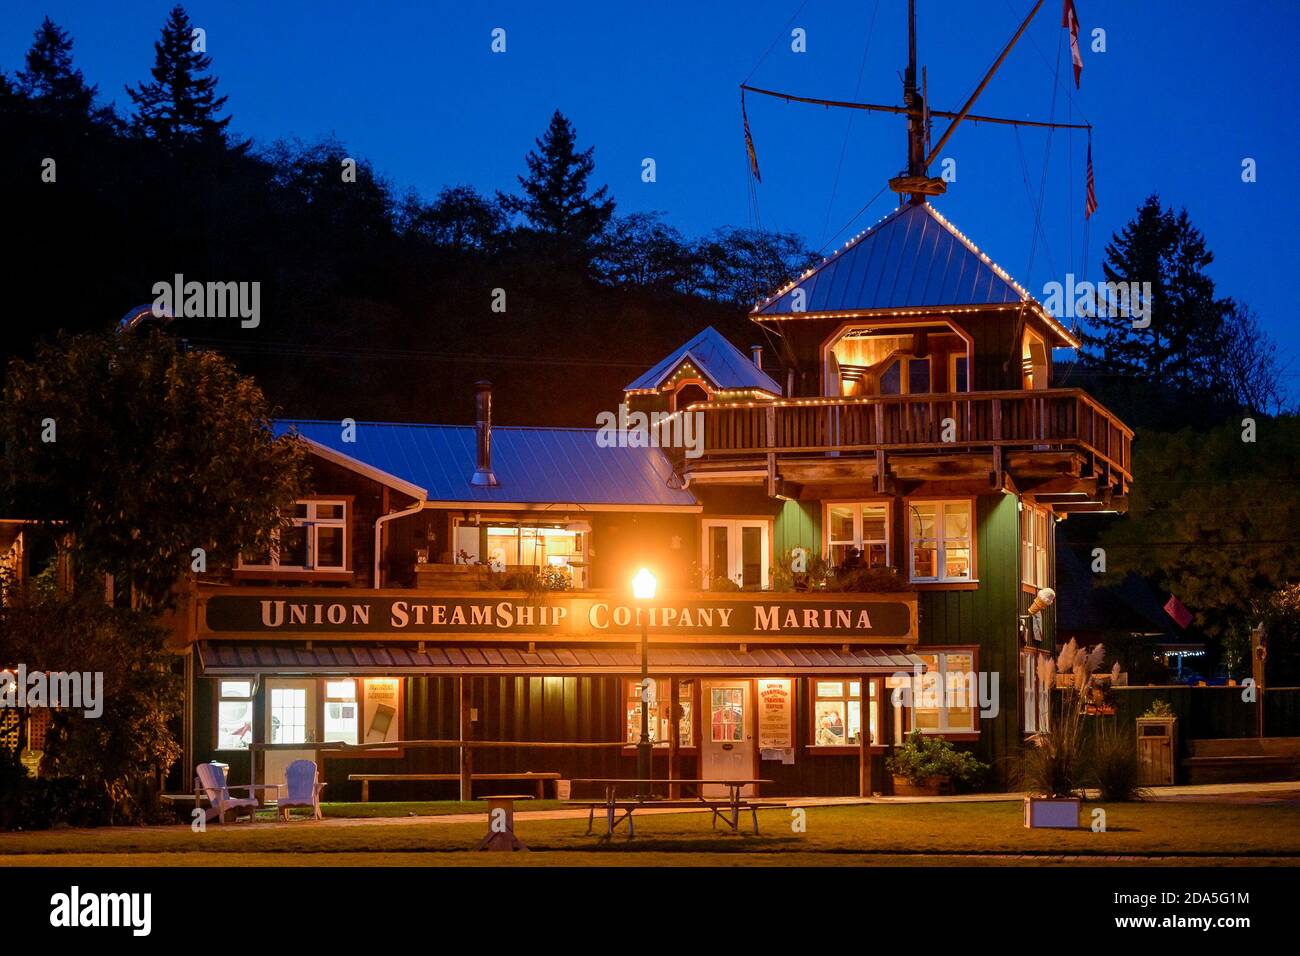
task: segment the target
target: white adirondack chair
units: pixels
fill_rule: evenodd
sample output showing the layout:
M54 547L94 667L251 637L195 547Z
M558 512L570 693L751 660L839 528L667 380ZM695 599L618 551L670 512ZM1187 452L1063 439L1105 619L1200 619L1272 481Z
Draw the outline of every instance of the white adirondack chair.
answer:
M294 760L287 766L285 773L286 783L282 793L278 800L278 812L281 819L286 822L290 820L289 808L304 808L312 811L314 819L321 820L320 795L326 783L320 781L318 768L315 762L307 759Z
M232 823L241 815L246 815L252 822L258 805L258 800L252 795L255 788L248 786L236 786L232 787L227 785L223 769L215 763L204 763L196 768L197 789L208 799L218 821L224 823L226 814L230 812ZM231 790L247 790L250 795L243 798L231 796Z

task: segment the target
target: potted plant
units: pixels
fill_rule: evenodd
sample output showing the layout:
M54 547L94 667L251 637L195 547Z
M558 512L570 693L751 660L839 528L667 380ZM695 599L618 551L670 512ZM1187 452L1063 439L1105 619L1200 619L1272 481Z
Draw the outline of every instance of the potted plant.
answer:
M1059 713L1053 714L1050 728L1034 736L1031 747L1026 754L1023 771L1028 792L1024 799L1024 826L1034 828L1078 828L1082 806L1082 789L1085 772L1083 744L1083 715L1091 685L1091 675L1104 657L1104 647L1099 644L1090 652L1080 648L1072 638L1055 661L1048 657L1039 663L1039 678L1047 687L1058 686L1057 674L1070 674L1070 680L1064 684Z
M936 796L942 793L974 787L982 780L989 767L971 754L957 750L947 741L939 737L928 736L914 729L885 763L893 778L893 793L899 796Z

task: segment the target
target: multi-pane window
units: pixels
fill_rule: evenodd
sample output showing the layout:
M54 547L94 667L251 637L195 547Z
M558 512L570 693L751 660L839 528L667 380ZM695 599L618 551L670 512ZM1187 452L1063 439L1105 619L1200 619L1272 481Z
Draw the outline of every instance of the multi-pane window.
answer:
M347 503L342 500L303 500L295 503L292 525L275 533L269 549L251 560L242 563L242 567L263 567L279 570L304 571L346 571L348 567L347 540Z
M857 680L830 680L814 679L813 684L813 742L815 746L860 746L862 731L861 706L861 682ZM868 731L870 744L877 744L879 731L877 690L875 682L868 682Z
M972 509L970 499L944 501L909 501L908 506L910 535L909 540L911 556L910 577L913 582L961 582L973 580L973 532Z
M218 717L217 750L246 750L253 737L253 685L251 680L220 680L218 684Z
M741 687L711 687L710 692L710 713L709 730L711 742L718 743L738 742L744 739L744 706L745 690Z
M913 691L913 721L916 728L927 733L974 733L978 731L976 722L977 704L977 676L974 671L974 658L970 651L919 653L925 665L925 673L915 680Z
M710 519L702 522L703 567L704 571L702 584L707 590L719 579L725 578L746 590L761 590L768 585L769 564L768 521L756 519Z
M648 706L648 730L651 742L655 747L666 747L670 745L671 723L670 683L666 678L657 682L655 699ZM694 680L677 681L679 701L679 746L685 748L695 746L693 735L693 716ZM641 685L639 680L627 680L626 722L628 744L639 743L641 730Z
M271 744L294 744L307 742L307 692L305 688L271 688Z
M1053 527L1051 511L1026 504L1020 514L1021 524L1021 545L1022 549L1021 566L1022 582L1036 588L1050 587L1049 576L1049 565L1050 543Z
M860 552L862 565L870 567L885 567L889 565L890 553L888 534L888 520L889 508L887 504L856 503L852 504L832 504L827 506L827 536L830 563L836 567L843 566L852 549Z

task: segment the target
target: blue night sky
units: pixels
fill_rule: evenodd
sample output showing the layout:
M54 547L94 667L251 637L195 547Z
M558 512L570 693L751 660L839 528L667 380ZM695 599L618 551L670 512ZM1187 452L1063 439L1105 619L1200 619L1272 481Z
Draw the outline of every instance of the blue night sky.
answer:
M185 6L203 28L237 132L261 141L335 135L397 186L431 197L444 184L465 183L485 192L514 186L526 151L557 106L574 121L582 144L596 146L597 182L608 183L621 211L658 210L690 237L720 225L754 225L741 129L739 82L815 96L900 104L906 35L904 0L605 3L362 3L193 0ZM957 161L957 180L935 206L1034 294L1069 271L1096 278L1105 241L1152 191L1188 210L1218 258L1211 270L1221 291L1250 303L1280 344L1293 392L1300 372L1300 331L1293 320L1298 269L1294 41L1300 33L1300 2L1277 0L1227 4L1201 0L1077 0L1085 44L1082 91L1074 91L1059 0L1049 0L975 107L976 113L1046 119L1061 120L1084 117L1094 124L1094 162L1100 206L1086 243L1083 216L1085 135L964 124L943 152ZM904 163L904 121L898 117L794 105L751 95L747 105L764 181L756 188L758 224L800 232L814 248L833 248L889 211L894 196L886 191L845 233L840 231ZM0 70L14 72L43 13L73 33L77 64L106 97L126 106L123 84L145 78L170 0L109 3L9 0L0 11ZM920 61L928 67L931 106L956 110L1031 6L1029 0L919 0ZM1029 269L1035 211L1050 141L1040 238ZM1107 53L1087 51L1087 33L1105 28ZM1241 182L1242 158L1258 161L1258 183ZM507 53L490 52L490 31L507 30ZM807 53L790 51L791 28L807 31ZM644 157L656 159L658 182L640 181Z

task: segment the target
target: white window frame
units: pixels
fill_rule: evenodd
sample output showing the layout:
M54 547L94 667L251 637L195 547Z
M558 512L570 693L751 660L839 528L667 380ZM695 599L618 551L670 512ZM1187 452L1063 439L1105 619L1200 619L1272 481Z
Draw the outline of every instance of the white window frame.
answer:
M920 647L915 650L918 655L936 657L936 672L939 677L939 699L936 707L917 708L917 704L923 700L923 682L926 675L919 675L913 678L912 701L913 705L912 726L925 734L935 736L960 735L976 735L980 733L980 718L978 698L978 653L975 649L953 648L941 650L932 648ZM948 679L948 656L967 656L970 660L970 670L957 672L968 675L969 684L967 701L972 712L971 725L954 727L949 723L948 706L949 695L953 692ZM935 728L920 728L916 713L918 709L937 710L939 727ZM927 674L931 673L927 664Z
M251 727L255 719L255 707L254 700L256 692L255 681L251 678L222 678L217 680L217 720L214 728L216 735L215 752L244 752L248 750L248 742L241 747L222 747L221 727L223 722L221 716L222 704L247 704L247 718L250 728L248 736L250 742L255 738ZM243 694L233 693L237 686L231 686L228 693L227 685L246 685Z
M891 537L893 519L891 501L824 501L823 526L826 530L823 557L829 561L832 554L832 548L837 545L850 545L865 553L867 544L885 544L885 567L893 567L893 559ZM832 508L853 508L853 540L832 539L830 513ZM864 509L879 510L883 511L885 521L884 538L864 540Z
M1050 725L1051 689L1044 686L1038 675L1038 662L1048 655L1028 649L1023 649L1021 653L1022 708L1024 712L1022 724L1024 734L1029 735L1049 731Z
M906 500L908 539L907 564L909 581L916 583L977 583L976 520L976 509L973 501L968 498L938 499L919 498ZM921 505L935 507L934 537L919 540L935 542L936 564L939 574L935 576L916 576L915 571L915 546L918 539L914 537L915 523L911 509ZM970 555L968 575L948 577L944 572L946 568L946 549L949 538L966 541L966 548ZM950 505L960 505L966 507L968 514L968 538L959 539L947 534L945 526L946 508Z
M1021 521L1021 583L1039 590L1050 586L1049 544L1054 524L1052 512L1048 509L1022 502Z
M350 507L347 499L314 498L297 500L294 507L305 506L306 516L293 518L293 526L305 528L306 546L306 565L281 564L279 550L280 534L278 530L272 534L269 564L257 564L241 561L239 567L244 568L283 571L304 571L347 572L351 569L350 537ZM321 567L316 565L316 558L319 551L318 528L337 528L341 530L343 543L342 548L341 565ZM317 515L318 507L323 506L340 506L343 515L337 518L322 518Z
M710 589L712 577L724 576L742 587L748 587L748 582L743 582L743 565L742 530L746 528L759 528L761 532L761 580L758 584L758 589L767 589L770 578L770 555L771 521L764 519L701 519L701 565L702 587L706 590ZM713 527L727 530L728 554L728 566L724 574L719 574L717 569L711 567L710 531Z

